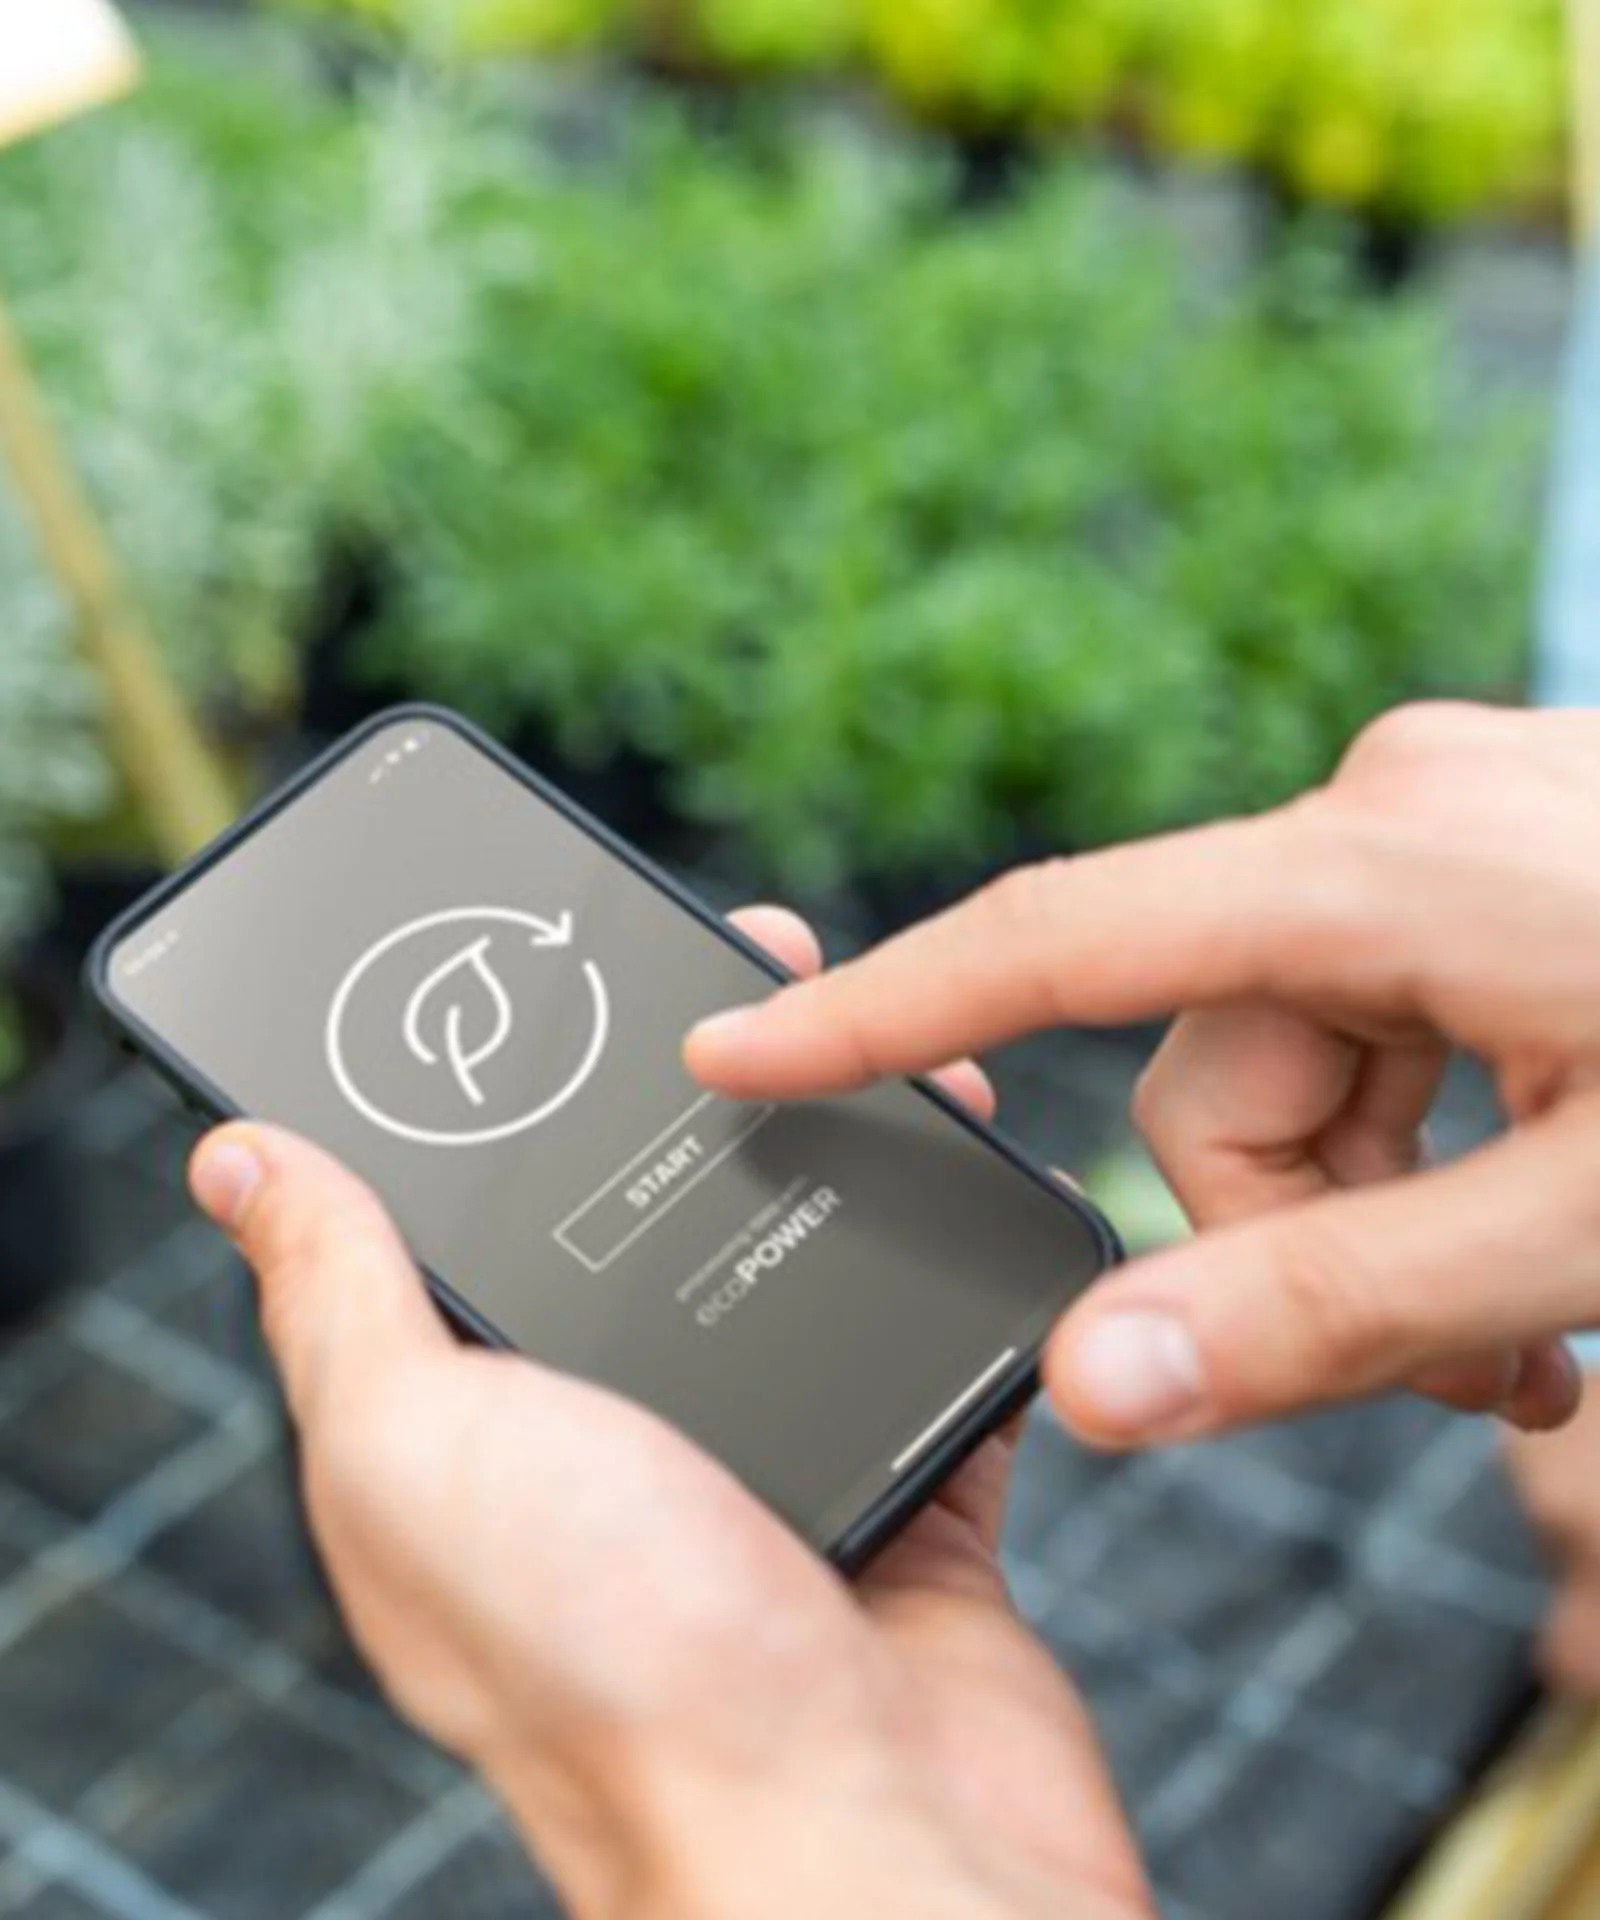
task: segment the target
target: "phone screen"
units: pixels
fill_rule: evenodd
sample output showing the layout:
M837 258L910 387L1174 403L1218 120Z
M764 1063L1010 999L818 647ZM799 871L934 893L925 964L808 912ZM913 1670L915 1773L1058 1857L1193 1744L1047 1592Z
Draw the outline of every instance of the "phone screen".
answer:
M238 1111L293 1128L332 1150L383 1195L420 1262L510 1346L646 1403L707 1449L825 1552L997 1384L1025 1364L1059 1313L1107 1263L1107 1240L1095 1221L917 1088L901 1083L814 1105L740 1104L704 1094L681 1065L682 1039L700 1017L772 990L775 982L752 958L444 716L399 718L369 733L114 944L100 986L115 1012Z

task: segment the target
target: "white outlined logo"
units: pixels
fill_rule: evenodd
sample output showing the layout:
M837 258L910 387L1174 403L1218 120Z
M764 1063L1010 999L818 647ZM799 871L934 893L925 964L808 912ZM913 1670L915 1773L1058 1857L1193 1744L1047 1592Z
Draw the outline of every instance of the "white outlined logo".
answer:
M512 1042L517 1028L516 997L495 957L500 942L518 957L547 951L558 965L573 944L573 916L568 912L553 920L518 909L491 906L450 909L416 918L379 939L350 967L332 1001L325 1030L326 1054L334 1079L348 1102L375 1126L411 1143L451 1147L486 1145L518 1135L553 1117L580 1093L597 1067L609 1035L610 1011L605 981L594 961L583 961L580 974L589 1034L577 1064L557 1088L520 1092L517 1112L490 1119L496 1105L485 1085L485 1071ZM426 971L397 1008L398 1028L393 1044L447 1097L443 1110L459 1111L461 1119L447 1126L403 1118L364 1087L350 1060L349 1031L353 1009L385 963L404 964L404 950L414 945L427 956ZM456 926L464 931L459 945L447 942L441 960L439 933ZM439 1118L430 1100L430 1121Z

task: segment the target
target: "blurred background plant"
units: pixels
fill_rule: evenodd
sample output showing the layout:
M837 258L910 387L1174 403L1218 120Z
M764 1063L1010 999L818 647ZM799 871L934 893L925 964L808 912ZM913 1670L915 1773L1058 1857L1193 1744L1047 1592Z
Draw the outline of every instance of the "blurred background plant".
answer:
M506 732L538 714L577 759L629 746L665 761L691 814L741 826L780 881L836 881L852 870L996 859L1027 837L1078 845L1268 802L1324 774L1354 726L1407 693L1514 690L1523 649L1529 542L1533 440L1495 409L1466 405L1427 299L1363 300L1336 243L1317 236L1226 288L1206 284L1179 239L1119 182L1063 165L991 219L940 224L938 166L896 165L834 133L800 139L763 171L740 165L667 123L630 158L624 183L533 171L523 221L538 236L537 271L505 279L488 302L470 387L494 403L454 417L423 409L385 457L397 590L375 660Z
M94 707L90 691L68 660L60 607L39 578L15 515L0 496L0 581L6 582L0 644L0 961L38 921L48 890L46 861L38 839L44 822L80 819L101 809L108 798L107 774L93 734ZM32 1064L21 1007L0 964L0 1100Z
M459 50L542 50L583 46L669 47L697 71L870 72L914 115L958 130L1040 134L1089 128L1119 132L1152 149L1252 166L1294 195L1426 222L1554 196L1561 178L1564 87L1561 0L1482 0L1468 8L1443 0L1344 0L1321 6L1285 6L1277 0L461 0L286 0L439 41L441 27Z
M122 564L184 687L224 736L289 719L298 694L300 633L329 540L345 515L361 511L370 454L394 397L448 396L449 367L460 357L457 288L474 280L469 244L441 246L438 155L444 137L453 161L469 152L454 124L441 136L425 94L397 81L358 113L338 109L311 82L308 59L281 35L256 36L243 69L226 37L180 32L164 45L152 85L138 102L0 158L0 249L20 324ZM0 571L0 616L10 668L23 647L44 706L19 726L40 761L71 702L50 684L75 685L64 620L18 527L12 563ZM50 784L23 780L52 845L138 849L143 831L102 768L95 818L61 807Z
M353 114L324 100L275 37L260 46L284 57L240 73L225 46L182 40L140 100L0 162L0 248L31 345L125 565L188 686L212 699L273 700L292 685L292 647L328 524L363 495L366 460L388 404L432 392L448 403L447 372L457 353L458 284L473 280L469 238L445 247L439 202L441 141L455 164L468 151L455 125L441 133L422 94L398 82Z
M806 109L725 118L717 134L669 102L590 112L583 156L512 94L469 75L382 70L341 101L321 87L298 39L269 33L245 69L208 38L168 37L145 99L0 166L0 242L30 335L133 578L193 695L247 737L293 713L307 632L333 555L375 554L383 586L370 632L351 637L352 670L544 741L580 768L627 752L657 769L676 815L737 830L769 884L814 885L865 872L982 866L1034 842L1080 845L1268 802L1324 773L1353 728L1387 703L1426 691L1515 693L1524 642L1537 436L1507 408L1468 394L1429 291L1369 298L1337 227L1318 227L1220 274L1125 171L1062 157L981 218L952 216L945 153ZM39 590L22 567L0 582L4 598Z

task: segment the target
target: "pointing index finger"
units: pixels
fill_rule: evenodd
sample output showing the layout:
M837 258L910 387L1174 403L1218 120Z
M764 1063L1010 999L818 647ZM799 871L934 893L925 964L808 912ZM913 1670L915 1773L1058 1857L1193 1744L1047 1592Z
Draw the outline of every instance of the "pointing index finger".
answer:
M687 1062L702 1082L734 1097L809 1097L846 1092L888 1075L923 1072L957 1056L1057 1025L1113 1024L1163 1015L1175 1009L1275 991L1314 990L1332 978L1335 954L1362 938L1366 916L1332 836L1300 834L1286 812L1166 837L1113 851L1019 868L958 905L863 957L751 1007L704 1022L690 1038Z

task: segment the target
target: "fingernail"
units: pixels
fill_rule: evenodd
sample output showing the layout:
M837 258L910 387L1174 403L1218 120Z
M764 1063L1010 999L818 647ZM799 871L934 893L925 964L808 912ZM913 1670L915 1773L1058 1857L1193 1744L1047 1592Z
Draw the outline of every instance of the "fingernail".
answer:
M263 1177L262 1165L254 1153L238 1141L224 1141L201 1151L193 1168L191 1183L194 1196L201 1208L220 1226L230 1229L237 1225Z
M1127 1311L1101 1317L1085 1330L1077 1342L1073 1368L1077 1387L1111 1429L1130 1436L1149 1435L1180 1425L1195 1414L1205 1397L1206 1384L1199 1350L1187 1326L1179 1318L1155 1311Z
M757 1023L757 1009L738 1008L711 1017L699 1023L691 1032L690 1042L697 1047L704 1045L719 1049L736 1050L754 1030Z

